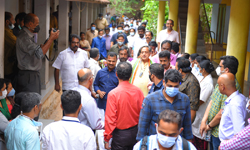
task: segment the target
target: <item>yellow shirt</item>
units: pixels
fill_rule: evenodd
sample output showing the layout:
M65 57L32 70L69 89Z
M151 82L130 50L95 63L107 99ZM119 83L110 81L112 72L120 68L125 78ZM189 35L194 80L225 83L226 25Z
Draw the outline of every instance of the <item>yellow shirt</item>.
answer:
M150 64L146 63L145 64L141 62L139 65L139 67L136 73L136 74L133 84L134 85L141 89L144 95L145 98L147 96L149 91L148 90L147 86L149 82L149 65ZM143 72L142 76L140 77L141 72Z
M103 29L104 30L107 25L108 27L108 23L106 19L104 18L103 17L100 21L100 19L96 19L95 22L97 29Z
M98 32L96 29L93 34L89 29L86 33L86 40L89 41L90 46L91 46L93 38L97 37L98 36Z
M8 28L5 27L5 31L4 46L4 75L10 75L12 72L13 74L15 62L17 61L16 54L16 36L14 35L12 30Z
M81 48L85 48L90 49L91 48L89 42L90 41L84 40L85 41L80 40L80 46Z
M50 15L50 29L53 28L59 29L58 28L58 22L56 17L52 15Z

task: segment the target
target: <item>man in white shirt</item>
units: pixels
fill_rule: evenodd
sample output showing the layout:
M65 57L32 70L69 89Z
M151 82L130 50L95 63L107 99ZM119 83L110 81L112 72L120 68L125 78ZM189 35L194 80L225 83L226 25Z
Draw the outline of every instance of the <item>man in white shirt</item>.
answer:
M181 127L181 124L182 118L180 114L172 110L166 109L159 114L157 121L155 124L156 129L157 133L156 135L147 136L145 137L141 140L134 146L133 150L141 150L141 148L152 150L170 149L173 150L183 150L187 149L192 150L196 150L196 149L193 145L193 144L188 141L180 136L181 132L183 131L183 127ZM146 138L147 139L147 143L143 144L142 140L143 142Z
M170 19L168 19L166 23L166 25L167 29L160 31L157 37L158 48L160 49L161 43L165 40L173 41L179 43L179 39L178 32L173 30L172 28L174 25L174 21Z
M73 88L78 86L78 82L77 73L80 69L84 68L88 68L90 67L87 53L86 51L80 49L79 46L80 37L78 35L72 34L70 37L69 44L70 46L65 50L61 52L60 53L55 61L52 66L55 68L55 90L59 92L61 89L60 85L59 84L59 72L61 72L62 84L62 89L63 91L72 89Z
M94 81L97 73L101 68L99 65L98 61L100 56L98 48L92 48L90 51L90 57L89 61L90 69L92 71L93 77L93 79Z
M81 99L82 107L81 111L79 113L78 117L81 123L82 124L86 125L89 127L93 130L103 129L104 127L104 122L103 122L98 108L95 100L91 95L93 80L93 75L90 69L85 68L80 70L79 70L77 75L78 75L79 83L78 87L72 89L78 91L81 95Z
M54 122L45 127L43 131L42 138L42 149L45 150L61 150L65 149L76 150L96 150L96 144L94 134L92 130L88 127L85 125L81 124L78 118L78 114L82 107L81 100L81 96L79 92L71 90L67 90L69 91L64 92L61 97L61 106L65 113L65 115L61 121Z
M113 19L112 22L112 27L110 27L110 34L111 36L115 34L116 32L117 34L116 22L115 24Z
M225 105L224 109L222 113L221 119L219 127L219 137L221 142L224 140L228 140L232 138L245 127L246 107L246 97L242 94L236 89L235 76L231 73L225 73L221 75L220 75L217 82L218 82L220 93L225 95L228 97L225 101Z
M133 58L136 59L137 59L137 57L139 50L142 46L146 46L149 44L146 42L145 33L145 27L141 26L139 26L138 29L138 34L139 36L134 37L133 42L129 47L130 47L130 49L131 53L133 49Z

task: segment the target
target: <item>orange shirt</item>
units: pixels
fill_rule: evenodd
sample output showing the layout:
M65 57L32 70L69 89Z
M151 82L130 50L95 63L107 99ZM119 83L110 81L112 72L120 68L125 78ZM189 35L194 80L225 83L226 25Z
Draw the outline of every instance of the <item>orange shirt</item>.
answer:
M130 128L138 124L139 120L139 116L144 96L141 90L137 87L129 83L129 81L124 81L120 83L119 83L118 87L109 92L107 100L106 110L105 117L105 126L104 139L107 143L112 137L112 133L116 128L121 130Z

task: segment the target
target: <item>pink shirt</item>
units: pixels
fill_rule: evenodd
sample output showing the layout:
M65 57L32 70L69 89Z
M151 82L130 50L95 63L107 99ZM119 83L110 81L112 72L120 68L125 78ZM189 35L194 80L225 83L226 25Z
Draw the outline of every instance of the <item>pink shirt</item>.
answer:
M168 40L173 41L179 43L179 39L178 32L177 32L173 30L169 33L168 34L167 29L160 31L157 37L157 43L160 42L160 43L164 41L164 40Z
M174 66L175 66L177 57L175 55L171 53L170 58L170 63ZM159 53L155 55L150 59L155 63L160 63L159 57Z

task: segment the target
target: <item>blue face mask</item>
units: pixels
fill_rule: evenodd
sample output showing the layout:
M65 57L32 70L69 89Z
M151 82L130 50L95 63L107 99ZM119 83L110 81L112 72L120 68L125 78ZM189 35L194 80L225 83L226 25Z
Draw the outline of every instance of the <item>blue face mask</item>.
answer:
M195 65L194 63L194 67L196 71L199 71L199 69L196 63Z
M91 27L91 29L93 32L96 28L97 27Z
M123 31L122 30L118 30L118 33L122 33Z
M18 28L21 30L23 28L19 25L18 24Z
M166 87L165 91L168 96L172 97L176 96L179 92L179 88L171 87Z
M13 87L12 89L7 96L14 96L15 92L15 89Z
M134 32L130 32L130 35L133 36L134 36L135 33Z
M162 146L165 148L169 148L173 146L176 142L177 137L170 137L163 135L158 132L158 124L156 129L157 133L157 139L161 145Z

